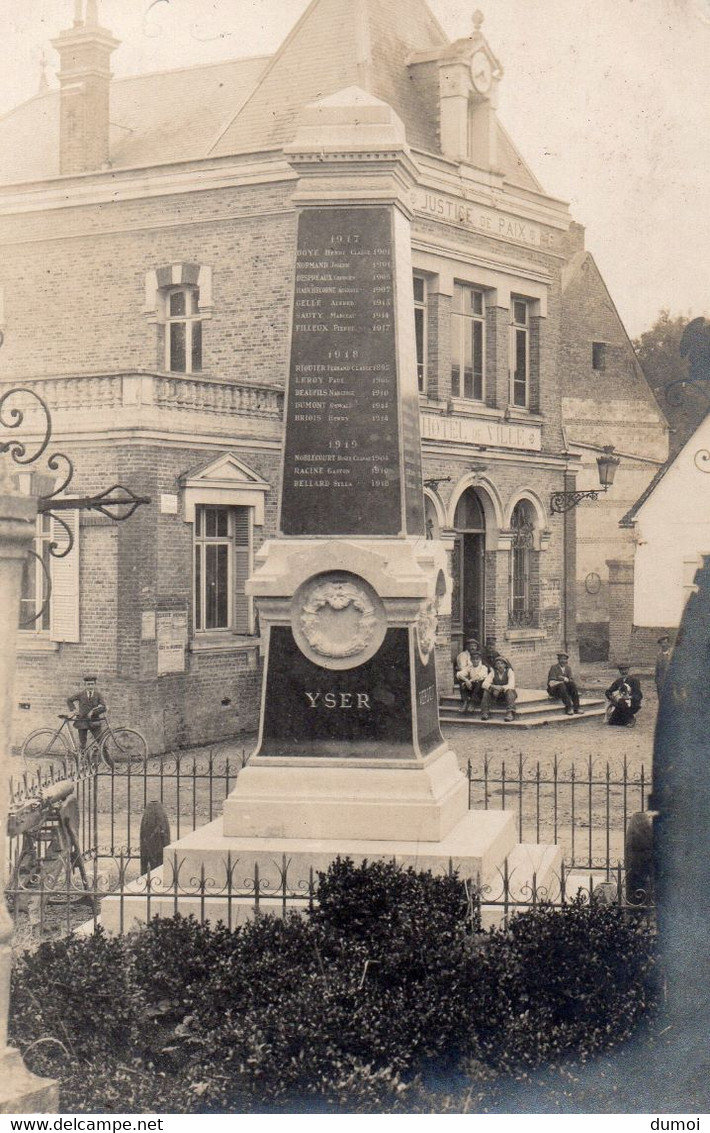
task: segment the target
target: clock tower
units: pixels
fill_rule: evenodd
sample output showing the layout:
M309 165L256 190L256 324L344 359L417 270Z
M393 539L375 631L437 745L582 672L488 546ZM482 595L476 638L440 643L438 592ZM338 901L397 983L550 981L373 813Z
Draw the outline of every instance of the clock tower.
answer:
M456 41L443 50L438 58L439 81L440 137L442 151L445 155L493 172L497 172L497 90L503 71L481 31L483 16L479 10L473 16L472 34Z

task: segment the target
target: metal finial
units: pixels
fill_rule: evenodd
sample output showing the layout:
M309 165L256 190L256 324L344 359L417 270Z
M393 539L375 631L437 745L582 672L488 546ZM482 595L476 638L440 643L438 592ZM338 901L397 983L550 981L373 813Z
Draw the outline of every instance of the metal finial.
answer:
M75 0L74 26L79 26L83 24L83 0Z
M87 26L94 27L98 27L98 0L87 0L86 21Z
M484 14L479 10L481 9L476 9L473 15L472 19L474 34L476 35L480 34L481 26L484 20Z

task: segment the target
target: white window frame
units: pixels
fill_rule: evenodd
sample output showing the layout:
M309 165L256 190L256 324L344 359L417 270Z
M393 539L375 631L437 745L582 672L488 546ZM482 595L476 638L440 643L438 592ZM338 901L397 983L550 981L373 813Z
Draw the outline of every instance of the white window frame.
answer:
M511 312L509 350L509 402L512 407L523 409L528 409L530 405L530 329L531 303L527 298L511 295ZM517 400L517 388L521 383L517 376L518 372L520 342L524 343L524 397L523 401ZM524 317L522 322L518 316L518 308L524 308Z
M427 293L427 284L426 277L415 271L413 277L415 324L415 344L418 392L424 395L427 391L427 375L428 355L427 346L428 324ZM421 320L421 359L419 355L419 344L418 324ZM421 299L417 297L417 284L421 284L422 294Z
M453 291L451 325L451 342L452 352L451 365L452 397L479 403L485 402L487 381L486 364L486 294L484 289L471 283L456 280L454 284ZM480 396L476 396L475 384L476 380L474 340L473 331L474 326L480 327L480 379L481 385ZM473 366L471 377L472 395L467 394L465 386L465 356L467 339L470 334L472 345L471 353ZM454 391L454 342L458 338L458 354L459 360L458 390ZM475 296L480 298L480 311L476 311L474 303L466 303L462 296Z
M61 511L61 518L38 516L33 550L41 555L43 543L48 552L50 543L54 543L59 554L47 554L47 563L51 585L51 590L48 607L49 615L49 626L41 624L47 619L42 618L39 627L36 623L18 627L18 647L21 651L32 650L34 642L38 648L45 648L44 643L80 642L80 513L78 509L69 509ZM44 591L44 575L38 562L30 556L30 560L37 572L35 580L42 574L42 585L36 587L35 612L39 611ZM71 533L73 544L68 554L60 553L66 549L69 538L67 527ZM21 610L18 620L25 616Z
M187 284L182 284L164 289L165 319L165 368L167 372L185 374L203 373L203 347L202 336L203 322L199 304L200 298L199 286ZM185 369L177 369L174 364L172 345L172 326L184 325L184 341ZM185 313L173 315L171 311L172 298L182 294L185 298ZM193 352L195 329L198 324L200 329L199 367L193 368Z
M206 637L236 635L241 636L250 635L254 632L252 600L245 594L237 595L238 574L237 561L237 552L246 550L247 555L242 564L242 583L252 570L254 511L253 507L220 502L195 503L193 542L193 632L197 641ZM207 550L209 546L227 546L227 605L226 624L207 627L207 587L209 583L207 564ZM208 535L205 528L208 512L227 512L227 535ZM237 511L243 511L247 524L247 544L237 542ZM243 596L242 625L238 625L238 612L239 600ZM200 563L200 591L198 596L198 555Z
M52 527L50 515L40 513L36 518L36 525L34 541L32 549L35 555L28 555L25 566L26 570L33 580L34 586L31 609L27 609L28 599L21 593L19 634L49 639L51 625L51 559L49 550L52 539ZM39 559L42 559L49 574L48 579ZM33 620L29 618L34 614L39 616ZM23 591L25 577L23 573ZM46 608L40 613L46 602ZM48 588L50 592L47 600Z

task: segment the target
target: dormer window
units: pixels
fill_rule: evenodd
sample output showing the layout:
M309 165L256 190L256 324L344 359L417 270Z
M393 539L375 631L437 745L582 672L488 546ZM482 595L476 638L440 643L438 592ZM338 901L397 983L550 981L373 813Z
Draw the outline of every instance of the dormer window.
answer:
M186 373L199 373L202 369L202 321L199 311L199 288L190 286L169 289L166 295L166 333L165 337L166 355L166 370L171 372Z

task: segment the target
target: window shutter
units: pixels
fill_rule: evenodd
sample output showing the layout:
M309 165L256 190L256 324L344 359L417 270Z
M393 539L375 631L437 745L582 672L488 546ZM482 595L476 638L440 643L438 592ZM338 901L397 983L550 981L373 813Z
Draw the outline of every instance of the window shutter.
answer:
M80 642L79 601L79 510L61 512L63 519L72 532L74 543L72 549L65 558L50 557L52 587L50 603L50 640L61 642ZM68 540L66 532L61 523L52 518L51 523L51 540L57 543L59 551L65 548Z
M235 547L235 584L234 607L234 629L236 633L247 634L251 632L250 617L251 600L245 593L245 584L250 572L250 509L246 507L237 507L234 514L235 533L234 537Z

